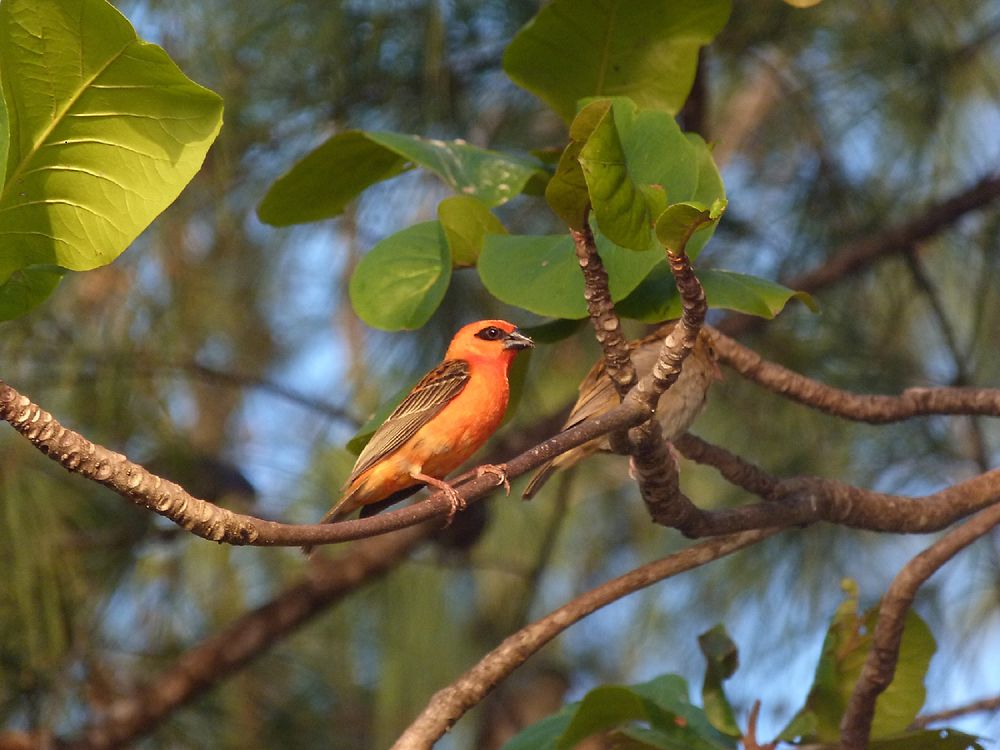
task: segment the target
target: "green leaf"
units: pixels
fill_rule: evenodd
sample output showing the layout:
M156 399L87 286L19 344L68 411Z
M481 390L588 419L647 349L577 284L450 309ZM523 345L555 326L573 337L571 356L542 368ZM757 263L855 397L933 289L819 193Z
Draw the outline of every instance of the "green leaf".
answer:
M138 39L128 20L104 0L5 0L0 6L0 69L9 125L9 143L3 189L0 193L0 282L17 269L36 265L54 265L73 270L85 270L107 264L117 257L160 212L170 204L198 170L222 123L222 104L219 96L187 79L161 48Z
M30 266L14 272L0 287L0 320L9 320L19 316L30 310L45 300L58 285L66 271L55 266Z
M857 588L853 581L846 581L844 586L847 596L836 612L824 642L813 683L805 705L779 737L789 740L798 735L809 741L834 742L839 738L839 725L871 647L878 614L877 606L859 617L857 606ZM892 684L878 697L871 735L872 739L889 738L904 732L922 707L926 693L924 679L936 645L928 627L912 609L907 613L896 672ZM815 718L815 728L811 734L803 734L801 715L807 713Z
M546 317L577 319L587 316L582 274L579 269L571 238L563 235L537 236L510 236L488 235L477 267L481 278L488 291L500 300ZM601 236L596 236L597 247L609 275L609 285L613 300L624 299L662 258L662 252L657 249L637 252L619 248Z
M394 177L412 168L403 156L371 140L364 131L350 130L333 136L300 160L285 174L273 183L258 207L258 216L262 222L275 226L285 226L331 218L340 214L351 200L371 185Z
M272 185L258 208L258 215L262 221L279 227L337 217L353 198L372 185L418 166L433 172L458 193L476 197L488 206L500 205L526 189L530 181L549 178L541 164L530 159L474 147L458 140L445 141L395 133L352 130L335 135L304 157Z
M568 122L573 118L578 100L592 96L627 95L642 107L676 114L686 99L694 79L699 48L709 42L725 26L730 10L729 0L676 0L670 3L652 3L641 0L552 0L516 35L504 53L503 68L515 83L538 96Z
M660 244L675 254L685 253L689 241L695 233L717 222L725 208L725 202L717 200L710 210L700 203L678 203L668 206L657 218L655 224L655 233Z
M574 717L556 744L557 750L570 750L578 745L583 740L595 734L635 720L648 720L651 714L649 701L627 687L608 685L596 688L590 691L579 704Z
M357 314L369 325L386 330L415 329L427 322L442 300L450 282L452 263L444 232L439 222L431 221L414 225L392 235L376 244L362 259L352 276L349 289L351 302Z
M500 220L476 197L464 195L456 195L444 199L438 206L438 217L444 230L453 263L456 267L465 266L475 266L487 234L507 234L506 230Z
M719 269L706 269L696 273L705 290L709 308L727 309L772 320L790 300L797 299L804 303L815 313L819 308L809 294L792 290L777 283L762 278ZM653 323L678 317L681 313L681 305L673 277L666 263L659 263L637 288L615 307L621 316L646 322Z
M633 180L629 171L624 149L615 124L613 107L602 117L581 149L578 158L588 190L594 214L601 232L617 245L636 250L648 250L650 242L650 216L645 196Z
M471 146L460 140L446 141L386 132L370 132L367 137L438 175L442 180L458 193L475 196L489 206L501 205L522 192L529 180L539 172L544 173L542 166L533 160Z
M579 112L570 127L570 142L561 154L556 171L545 188L545 198L551 209L572 229L581 230L585 225L588 208L590 204L590 193L579 159L582 149L594 130L607 114L612 104L610 100L605 99L590 103Z
M736 722L734 711L724 691L723 684L738 668L738 652L735 644L728 635L723 625L719 624L698 637L699 646L706 660L706 671L702 689L703 706L707 717L714 727L725 734L734 737L741 737L742 733Z

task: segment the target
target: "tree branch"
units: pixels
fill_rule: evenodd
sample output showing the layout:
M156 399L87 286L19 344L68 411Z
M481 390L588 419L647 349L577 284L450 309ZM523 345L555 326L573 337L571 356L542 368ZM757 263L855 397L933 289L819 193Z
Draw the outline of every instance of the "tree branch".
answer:
M630 430L628 434L629 450L642 497L654 522L678 529L687 536L701 520L702 512L680 490L677 465L664 440L658 420L650 420ZM667 257L682 303L682 316L663 342L660 354L649 375L641 379L625 401L637 401L655 412L661 394L671 387L680 375L683 363L693 350L705 318L707 307L704 291L683 248L675 251L667 248Z
M981 699L964 705L949 709L920 715L910 724L910 728L915 730L927 728L930 724L934 724L975 713L1000 710L1000 695L989 698Z
M284 524L233 512L192 496L178 485L151 473L125 456L93 443L79 434L61 425L54 417L0 380L0 418L6 421L43 453L69 471L106 486L133 503L162 515L190 532L209 540L237 545L276 546L316 545L353 540L415 525L435 517L448 515L451 501L441 492L434 492L423 502L364 519L328 524ZM640 404L622 404L610 412L559 434L529 450L506 464L511 479L535 468L554 456L613 430L622 430L649 419L650 413ZM497 488L494 476L483 476L464 483L459 494L468 502L478 500Z
M761 541L774 534L777 530L764 530L744 533L701 543L631 571L575 598L534 623L511 635L449 686L437 692L424 710L398 739L392 750L422 750L430 748L460 717L484 698L495 686L546 644L575 623L600 608L636 591L667 578L706 564L738 550Z
M1000 389L978 388L909 388L898 396L854 394L819 382L763 359L760 355L717 330L706 328L721 360L743 376L767 389L805 405L835 416L875 424L893 422L917 416L936 414L953 414L1000 416Z
M627 341L621 329L620 320L614 308L609 289L607 273L596 247L595 239L585 213L582 230L569 229L584 280L584 295L596 338L604 353L607 374L619 394L622 399L636 383L637 376L628 351Z
M907 563L893 580L881 602L871 648L840 725L842 750L863 750L867 748L877 698L890 684L894 676L906 615L920 586L935 572L956 554L1000 524L1000 504L983 511L947 534Z

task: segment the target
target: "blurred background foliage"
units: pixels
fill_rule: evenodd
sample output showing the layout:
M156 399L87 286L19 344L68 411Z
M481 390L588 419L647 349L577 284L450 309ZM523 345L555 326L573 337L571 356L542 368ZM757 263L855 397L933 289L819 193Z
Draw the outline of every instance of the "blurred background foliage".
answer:
M368 191L337 221L281 230L261 226L253 210L273 180L328 135L346 127L399 130L522 152L565 143L563 124L499 70L502 49L539 3L452 0L146 1L118 3L143 37L162 45L189 76L224 96L226 123L199 176L131 249L110 267L70 277L43 308L1 329L2 377L76 429L228 507L286 521L314 521L329 505L353 460L341 447L373 410L435 363L458 325L487 316L539 322L486 296L474 272L458 271L442 307L421 331L390 335L366 329L351 312L345 287L358 258L378 239L433 214L445 190L433 177L412 172ZM964 190L1000 162L1000 6L975 0L918 0L867 5L827 2L803 11L777 1L736 1L729 24L708 51L683 123L712 141L726 182L730 208L699 263L786 280L820 265L840 247L919 215L925 205ZM620 457L597 457L526 504L497 495L485 503L484 529L459 543L425 547L404 566L318 618L158 728L140 747L385 747L437 690L515 628L590 586L685 544L676 533L651 525ZM303 572L298 550L223 548L190 536L55 466L5 429L0 449L0 726L74 732L112 701L170 665L179 653L277 594ZM742 667L728 687L741 710L763 700L761 738L779 729L803 700L843 576L855 577L866 608L926 540L816 527L791 532L599 612L552 644L458 726L441 747L495 747L508 733L601 682L636 682L670 670L700 681L696 635L722 620L741 649ZM888 394L919 385L1000 385L1000 261L997 208L987 208L819 293L820 316L798 305L741 336L764 356L842 388ZM817 474L891 492L925 493L997 464L1000 430L986 419L934 418L881 427L850 424L810 412L729 375L715 389L694 431L782 475ZM994 533L933 579L916 604L937 638L927 709L939 709L999 691L1000 539ZM502 459L550 432L598 351L584 328L578 336L533 352L519 409L493 446ZM684 488L700 505L716 507L747 499L706 470L683 464ZM559 231L542 202L519 200L498 210L511 231ZM1000 721L979 717L953 723L984 735L1000 736Z

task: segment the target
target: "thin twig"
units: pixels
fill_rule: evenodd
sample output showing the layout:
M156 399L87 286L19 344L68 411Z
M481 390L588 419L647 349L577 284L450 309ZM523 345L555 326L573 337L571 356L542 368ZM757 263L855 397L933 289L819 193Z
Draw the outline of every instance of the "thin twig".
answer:
M988 175L962 191L928 206L916 217L878 233L844 244L830 252L827 260L819 268L780 281L792 289L814 293L837 283L868 268L881 259L904 252L916 243L936 235L952 226L969 213L991 205L1000 195L1000 175ZM747 315L731 315L719 324L719 328L729 335L741 334L760 326L762 319Z
M573 624L600 608L634 592L667 578L711 562L738 550L761 541L774 534L777 530L762 530L735 535L701 543L680 552L642 566L579 596L532 624L511 635L453 683L435 694L425 709L397 740L392 750L424 750L431 747L458 719L479 702L501 681L541 648Z
M945 710L919 715L910 725L910 729L923 729L931 725L975 713L995 711L1000 711L1000 696L981 699L964 705Z
M1000 524L1000 504L983 511L947 534L907 563L893 580L881 602L872 645L850 699L840 725L842 750L864 750L868 745L877 697L891 684L895 672L906 615L920 586L934 573L955 555Z

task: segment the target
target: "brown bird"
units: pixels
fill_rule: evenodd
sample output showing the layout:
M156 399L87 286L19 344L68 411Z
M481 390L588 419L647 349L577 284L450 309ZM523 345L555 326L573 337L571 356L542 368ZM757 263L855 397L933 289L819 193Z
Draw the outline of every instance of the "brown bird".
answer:
M701 331L693 350L684 361L680 377L660 398L656 413L666 440L673 440L686 431L701 411L712 381L722 379L717 358L706 333ZM607 412L620 403L617 392L606 372L603 356L589 372L579 387L579 396L562 429L568 429L587 419ZM570 468L585 458L599 451L610 451L609 437L605 435L561 454L540 467L525 489L523 495L524 499L531 499L555 471ZM640 378L651 371L661 349L663 340L673 329L677 321L669 321L647 337L628 343L632 361Z

